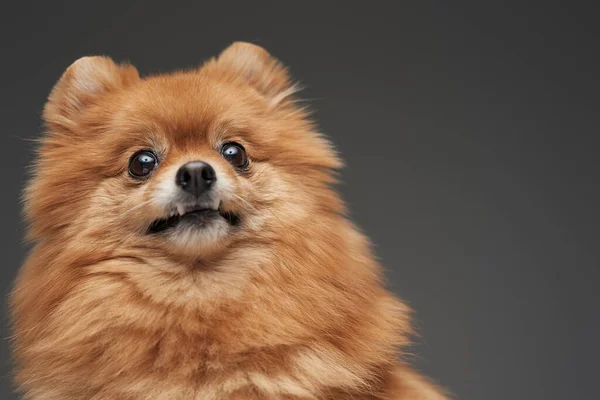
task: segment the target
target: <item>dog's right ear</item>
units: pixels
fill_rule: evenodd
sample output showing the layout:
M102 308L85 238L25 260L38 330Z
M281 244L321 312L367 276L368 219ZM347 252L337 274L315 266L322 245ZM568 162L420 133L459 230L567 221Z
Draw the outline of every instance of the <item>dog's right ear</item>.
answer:
M138 71L132 65L116 65L110 57L96 56L80 58L68 67L60 79L53 88L44 109L44 119L50 128L59 129L68 129L74 126L78 115L87 107L105 93L122 88L139 80Z
M243 78L247 84L253 87L268 100L270 107L274 107L285 100L299 90L298 86L293 84L287 68L282 65L280 61L275 58L263 48L257 45L245 42L235 42L228 47L218 56L217 61L218 65L225 68L235 76Z

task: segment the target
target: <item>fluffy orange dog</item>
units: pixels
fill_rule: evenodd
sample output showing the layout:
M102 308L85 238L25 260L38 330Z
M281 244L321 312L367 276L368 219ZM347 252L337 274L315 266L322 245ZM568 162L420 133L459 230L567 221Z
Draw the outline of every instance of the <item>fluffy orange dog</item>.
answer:
M293 102L294 88L284 67L259 46L238 42L199 69L140 79L135 68L103 57L84 57L69 67L51 93L43 115L48 129L38 154L34 176L26 191L26 213L29 223L29 238L36 243L18 278L11 298L17 384L27 400L99 399L126 400L301 399L444 399L442 392L400 360L411 333L408 308L380 286L380 269L369 249L369 243L344 216L344 204L332 187L340 162L328 141L316 132L305 111Z

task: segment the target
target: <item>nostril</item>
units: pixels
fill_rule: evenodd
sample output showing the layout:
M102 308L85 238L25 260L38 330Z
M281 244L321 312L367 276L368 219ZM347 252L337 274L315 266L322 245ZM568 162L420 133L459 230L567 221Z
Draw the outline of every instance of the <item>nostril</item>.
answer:
M216 179L216 174L213 168L209 164L205 164L205 165L201 172L202 179L207 183L209 184L215 181Z
M187 186L190 182L192 178L190 173L188 169L186 168L180 168L177 173L176 179L178 184L183 187Z

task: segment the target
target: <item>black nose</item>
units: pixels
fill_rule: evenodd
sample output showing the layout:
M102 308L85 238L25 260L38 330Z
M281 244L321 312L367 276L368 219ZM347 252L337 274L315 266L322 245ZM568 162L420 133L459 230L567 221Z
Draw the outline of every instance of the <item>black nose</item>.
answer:
M192 161L181 166L176 175L176 181L177 185L187 192L196 196L197 197L205 191L209 189L216 180L216 174L212 166L206 163L199 161Z

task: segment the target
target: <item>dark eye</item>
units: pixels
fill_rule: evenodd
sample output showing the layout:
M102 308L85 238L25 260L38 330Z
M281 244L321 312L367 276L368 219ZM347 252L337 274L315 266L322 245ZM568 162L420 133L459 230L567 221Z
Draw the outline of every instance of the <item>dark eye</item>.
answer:
M136 178L142 178L147 176L155 169L158 164L158 160L156 156L152 151L147 150L143 150L136 153L130 158L129 165L129 171L130 175Z
M248 158L246 154L245 149L239 144L232 142L224 144L221 150L222 156L230 162L234 167L239 168L245 168L248 164Z

